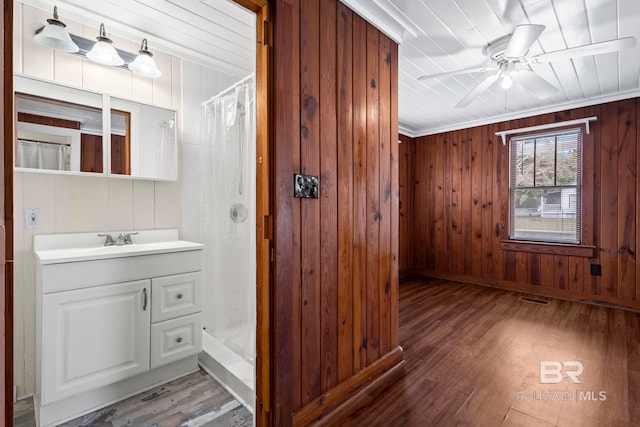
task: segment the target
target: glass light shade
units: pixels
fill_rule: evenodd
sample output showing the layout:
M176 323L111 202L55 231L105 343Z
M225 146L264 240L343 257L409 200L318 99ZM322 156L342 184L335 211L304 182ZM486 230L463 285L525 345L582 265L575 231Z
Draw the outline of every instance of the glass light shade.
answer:
M512 77L508 74L507 74L502 77L501 86L504 89L508 89L512 87L513 83Z
M134 72L145 76L153 78L160 77L161 73L151 55L145 52L141 52L135 59L133 62L128 65L129 69Z
M124 60L119 55L116 50L112 45L112 41L106 37L106 33L104 28L104 24L101 24L100 29L100 35L97 37L97 41L92 48L86 55L87 58L97 63L105 65L116 66L120 66L124 64Z
M44 46L72 53L78 52L79 48L73 41L65 29L66 25L58 20L57 7L54 7L54 15L53 19L47 19L48 24L39 31L34 36L35 41Z

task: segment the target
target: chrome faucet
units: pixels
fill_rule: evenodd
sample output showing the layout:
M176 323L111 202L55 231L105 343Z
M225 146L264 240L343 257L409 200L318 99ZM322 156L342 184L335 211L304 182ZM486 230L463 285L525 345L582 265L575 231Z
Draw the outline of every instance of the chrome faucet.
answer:
M136 235L139 233L137 232L133 232L131 233L120 233L117 238L115 242L116 245L124 245L131 244L133 243L131 237L132 235Z
M105 238L104 246L112 246L116 244L116 242L114 242L113 237L109 234L98 234L99 237L105 237L106 239Z

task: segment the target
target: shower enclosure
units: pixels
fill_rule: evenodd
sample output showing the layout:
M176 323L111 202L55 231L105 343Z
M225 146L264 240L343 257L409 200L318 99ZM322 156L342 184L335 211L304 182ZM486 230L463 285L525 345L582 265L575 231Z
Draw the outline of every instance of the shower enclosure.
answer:
M208 243L204 261L203 352L200 356L200 362L203 367L248 407L253 408L254 394L256 307L256 195L254 79L251 75L203 103L205 143L202 180L202 235Z

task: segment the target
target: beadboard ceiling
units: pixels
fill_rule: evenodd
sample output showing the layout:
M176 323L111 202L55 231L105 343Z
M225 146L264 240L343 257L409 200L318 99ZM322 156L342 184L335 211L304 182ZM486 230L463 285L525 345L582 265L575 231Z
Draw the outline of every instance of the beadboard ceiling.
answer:
M401 42L399 50L399 117L402 131L410 136L423 135L539 113L560 110L575 106L598 103L608 100L639 96L640 56L640 1L635 0L353 0L342 0L377 22L379 27ZM637 47L618 52L532 65L533 70L559 89L553 96L542 101L516 85L506 91L496 85L466 107L455 109L454 105L486 77L487 73L466 74L419 81L419 76L484 65L490 63L481 51L486 44L513 31L518 24L541 24L547 26L528 53L532 55L630 36L637 38Z
M423 135L529 115L640 95L640 0L341 0L400 43L399 68L399 118L401 131L410 136ZM47 10L57 3L61 20L68 18L96 27L103 21L109 32L134 40L146 37L150 46L211 68L237 75L245 74L253 70L255 42L255 18L252 14L228 0L23 0L28 4ZM454 108L455 104L486 77L487 73L465 74L420 81L419 76L490 64L482 49L486 44L513 31L518 24L541 24L547 26L528 53L532 55L630 36L638 40L636 47L618 52L531 65L532 70L560 89L552 96L541 101L517 85L505 91L497 85L463 108Z
M95 28L97 36L100 23L104 23L107 32L130 40L148 39L148 45L151 50L155 48L198 64L233 75L245 75L253 71L255 64L255 15L229 0L21 0L21 2L41 9L53 11L53 6L57 4L60 21L73 20Z

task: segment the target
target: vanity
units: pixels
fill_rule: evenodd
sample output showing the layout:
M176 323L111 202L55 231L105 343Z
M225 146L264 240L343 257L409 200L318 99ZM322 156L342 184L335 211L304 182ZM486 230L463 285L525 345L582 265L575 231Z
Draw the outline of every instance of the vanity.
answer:
M149 230L130 235L131 244L124 244L126 232L109 232L115 244L103 246L107 238L94 233L38 235L33 239L36 262L36 383L35 407L40 426L56 425L198 369L197 356L201 349L201 278L203 245L178 239L178 230Z

